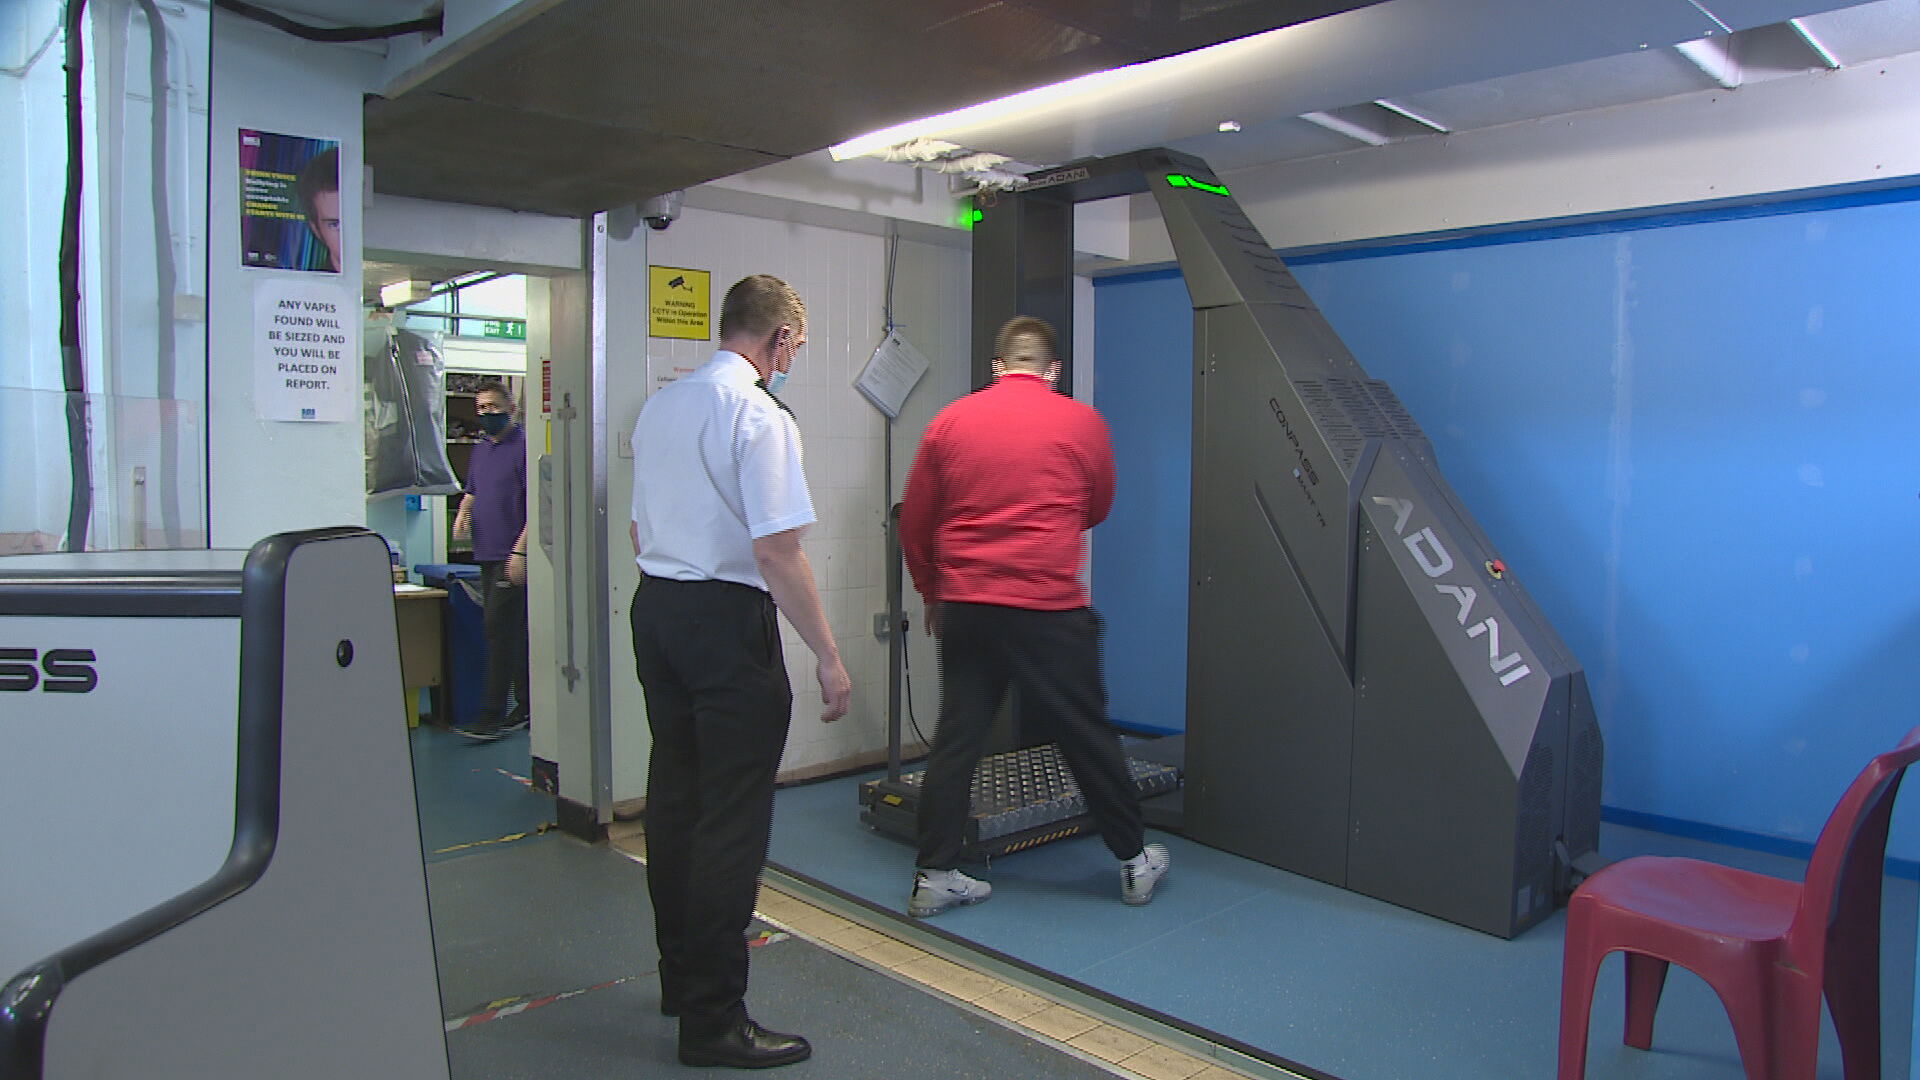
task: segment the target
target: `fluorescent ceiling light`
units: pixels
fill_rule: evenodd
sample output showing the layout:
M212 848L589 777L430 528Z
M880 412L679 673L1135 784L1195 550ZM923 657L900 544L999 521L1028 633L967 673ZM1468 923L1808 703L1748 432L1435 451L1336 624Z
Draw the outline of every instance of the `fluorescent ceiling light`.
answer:
M1195 68L1219 61L1232 53L1266 48L1273 37L1296 27L1281 27L1266 32L1167 57L1090 74L940 114L887 127L830 147L828 152L835 161L848 160L918 138L938 138L947 133L1028 116L1062 106L1087 103L1123 88L1135 89L1156 79L1176 78Z
M395 281L382 286L380 293L382 305L386 307L397 307L425 300L432 294L432 281L416 280Z
M1098 72L955 110L877 130L829 148L830 156L837 161L859 157L912 139L980 124L996 122L1035 112L1047 107L1090 96L1113 85L1140 64L1129 67Z

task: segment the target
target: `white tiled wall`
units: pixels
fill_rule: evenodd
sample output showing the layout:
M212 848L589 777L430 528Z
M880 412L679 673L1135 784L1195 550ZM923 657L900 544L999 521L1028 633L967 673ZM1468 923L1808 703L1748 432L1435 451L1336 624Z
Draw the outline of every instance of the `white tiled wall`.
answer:
M854 688L852 713L833 725L821 724L814 657L783 619L781 625L796 707L782 772L816 770L886 746L887 649L872 633L873 615L885 610L885 419L851 385L882 335L887 241L879 236L689 208L669 230L650 236L649 262L711 271L714 322L727 287L746 274L765 272L789 281L808 305L808 338L782 396L795 413L803 436L806 468L818 518L803 542ZM966 250L903 241L896 265L895 316L909 339L933 361L934 369L910 398L895 432L897 491L921 431L937 408L968 390L969 262ZM649 364L694 367L710 358L716 342L649 340ZM937 695L932 654L922 640L915 648L916 700L921 726L930 736Z

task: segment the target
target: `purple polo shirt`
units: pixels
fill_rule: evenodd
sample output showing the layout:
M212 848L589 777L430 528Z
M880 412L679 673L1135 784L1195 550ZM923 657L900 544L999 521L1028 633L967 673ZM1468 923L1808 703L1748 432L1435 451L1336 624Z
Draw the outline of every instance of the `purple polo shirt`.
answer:
M471 451L466 488L473 500L470 517L474 559L481 562L505 560L526 524L526 448L524 426L517 424L496 442L485 438Z

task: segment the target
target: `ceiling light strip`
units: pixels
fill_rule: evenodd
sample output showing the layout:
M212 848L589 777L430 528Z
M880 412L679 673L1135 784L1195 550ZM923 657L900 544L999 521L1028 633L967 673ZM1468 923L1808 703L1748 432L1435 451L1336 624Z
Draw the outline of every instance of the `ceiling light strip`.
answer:
M1736 89L1743 83L1743 74L1741 66L1728 47L1726 39L1703 38L1677 44L1674 48L1697 67L1718 85L1726 89Z
M1692 6L1714 23L1722 33L1733 34L1733 29L1705 6L1697 0L1690 0Z
M1027 117L1044 110L1087 101L1125 87L1136 89L1152 85L1153 79L1174 79L1191 70L1201 69L1246 55L1260 56L1276 36L1297 28L1288 26L1178 54L1101 71L951 111L893 125L829 147L830 155L836 162L862 156L917 138L937 138L946 134Z
M1001 121L1096 93L1113 85L1132 68L1120 68L1095 73L940 114L887 127L830 147L828 152L836 162L859 157L914 139Z
M1348 120L1326 112L1312 112L1303 114L1299 118L1315 125L1371 146L1385 145L1389 140L1385 135Z
M1438 133L1450 133L1451 129L1445 125L1425 115L1413 111L1390 100L1382 99L1376 99L1373 104L1409 120L1429 128Z
M1838 70L1844 65L1806 24L1802 18L1787 19L1787 24L1807 48L1813 52L1828 70Z

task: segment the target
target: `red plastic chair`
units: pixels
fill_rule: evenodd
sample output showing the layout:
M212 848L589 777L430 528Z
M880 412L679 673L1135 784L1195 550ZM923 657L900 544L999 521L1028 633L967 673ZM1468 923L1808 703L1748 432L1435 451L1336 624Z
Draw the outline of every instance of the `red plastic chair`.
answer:
M1894 749L1875 757L1848 789L1820 833L1803 884L1686 858L1637 857L1606 867L1585 881L1570 899L1565 943L1559 1045L1558 1080L1584 1080L1592 999L1600 961L1611 951L1626 952L1626 1045L1650 1050L1655 1014L1670 962L1682 965L1712 985L1728 1012L1748 1080L1813 1080L1816 1073L1823 991L1834 1021L1847 1080L1877 1080L1881 1076L1879 939L1884 858L1891 811L1904 770L1920 757L1920 728L1915 728Z

